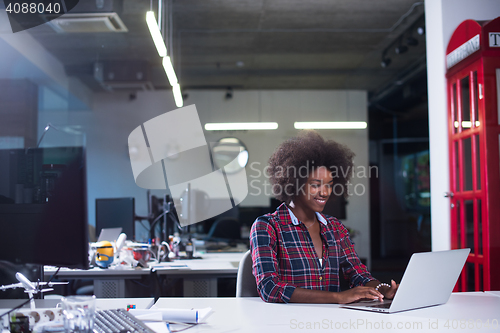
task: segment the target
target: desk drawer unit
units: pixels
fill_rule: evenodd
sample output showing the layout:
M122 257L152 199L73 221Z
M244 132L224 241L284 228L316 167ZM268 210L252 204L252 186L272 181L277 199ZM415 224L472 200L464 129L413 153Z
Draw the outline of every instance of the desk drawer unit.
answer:
M204 278L200 279L184 278L183 284L184 284L183 290L184 294L184 297L217 297L217 278L215 277L213 278Z
M125 297L125 279L105 279L99 280L97 278L94 282L94 292L97 298L121 298Z

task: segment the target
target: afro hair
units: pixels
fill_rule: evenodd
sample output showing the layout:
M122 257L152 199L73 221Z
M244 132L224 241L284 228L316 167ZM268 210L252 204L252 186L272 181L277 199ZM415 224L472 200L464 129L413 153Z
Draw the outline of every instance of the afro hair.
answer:
M332 173L334 189L339 184L342 188L342 193L346 198L348 194L347 188L348 182L354 169L353 160L355 154L346 146L331 140L326 140L314 130L304 130L297 136L287 140L280 144L270 158L267 171L272 187L273 194L276 199L289 204L298 193L300 188L306 181L309 175L315 168L323 166L328 168ZM340 196L335 190L334 195Z

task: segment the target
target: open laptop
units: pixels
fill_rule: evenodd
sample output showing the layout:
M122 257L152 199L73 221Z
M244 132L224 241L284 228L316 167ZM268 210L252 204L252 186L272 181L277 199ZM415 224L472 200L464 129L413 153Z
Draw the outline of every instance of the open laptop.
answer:
M451 294L469 253L470 248L455 250L418 253L413 254L408 264L396 294L393 300L375 301L363 301L340 306L346 308L387 313L391 313L438 305L443 304L447 302Z
M102 228L100 232L100 234L98 238L98 242L103 241L107 241L112 242L117 240L122 231L122 230L121 226L116 228Z

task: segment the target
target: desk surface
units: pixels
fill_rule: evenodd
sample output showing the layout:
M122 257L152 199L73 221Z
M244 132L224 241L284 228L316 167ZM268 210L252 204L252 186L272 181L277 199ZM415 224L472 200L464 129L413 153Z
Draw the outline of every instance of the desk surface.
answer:
M124 298L114 299L96 298L96 307L99 309L108 309L125 308L129 305L136 305L136 309L149 309L154 303L154 297L148 298ZM51 298L49 299L36 299L35 302L37 308L55 308L60 301L60 298ZM26 301L26 299L2 299L0 302L0 309L10 309L19 305ZM30 308L30 303L28 303L23 306L23 308ZM4 312L0 310L0 314Z
M167 274L178 275L185 274L194 275L203 274L201 275L210 274L225 274L236 275L238 270L239 263L244 253L207 253L205 254L201 254L202 259L182 260L174 260L173 262L169 262L157 264L151 264L150 266L160 274Z
M438 306L391 314L375 313L363 311L339 308L338 304L277 304L265 303L259 298L160 298L152 308L199 308L210 307L215 311L204 323L188 330L192 332L287 332L308 331L353 332L456 332L500 332L500 297L492 294L482 293L454 293L446 304Z
M158 274L181 275L190 275L223 274L236 275L239 263L244 253L208 253L200 255L203 259L181 260L176 260L159 264L151 263L149 268L140 268L136 269L132 268L124 267L104 269L98 268L94 268L86 270L61 268L57 276L63 278L80 277L84 277L88 278L97 277L114 277L119 276L124 278L127 277L133 278L149 274L151 269L157 270ZM52 267L47 267L43 270L46 278L56 272L56 268Z

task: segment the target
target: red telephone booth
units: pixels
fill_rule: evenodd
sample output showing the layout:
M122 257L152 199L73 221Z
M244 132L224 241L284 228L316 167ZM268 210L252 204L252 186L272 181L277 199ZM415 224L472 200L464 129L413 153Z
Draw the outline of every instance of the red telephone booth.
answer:
M453 34L448 45L446 54L449 125L450 191L447 195L450 197L451 217L451 245L453 249L471 247L471 252L454 291L500 290L500 158L499 154L500 128L500 17L488 22L465 21L460 24Z

